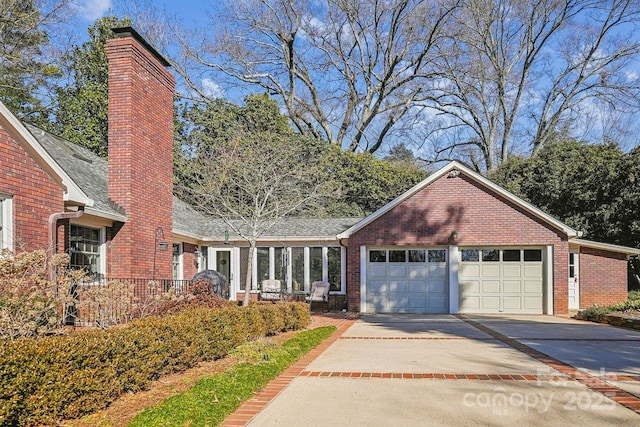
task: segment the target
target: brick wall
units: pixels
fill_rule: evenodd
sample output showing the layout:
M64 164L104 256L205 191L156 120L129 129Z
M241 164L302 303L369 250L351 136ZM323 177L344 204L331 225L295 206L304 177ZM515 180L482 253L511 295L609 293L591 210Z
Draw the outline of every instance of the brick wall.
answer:
M0 126L0 194L13 197L13 244L15 250L25 250L48 249L48 219L51 214L64 211L63 189L55 183L51 177L41 169L37 162L26 153L24 149Z
M554 245L554 313L566 313L568 309L568 245L566 237L529 213L460 173L457 177L443 176L426 187L350 237L348 244L348 270L347 281L348 307L350 311L360 311L360 245L381 246L388 245L411 246L446 246L453 244L460 246L511 246ZM452 238L454 230L457 237Z
M579 292L580 308L587 308L596 304L600 306L613 304L627 300L627 263L626 256L622 254L599 250L585 247L581 247L579 258Z
M119 229L112 229L112 237L108 247L108 259L107 274L112 277L148 278L153 276L154 257L156 278L172 278L172 251L159 251L158 242L164 239L171 249L172 223L172 170L174 78L157 56L134 36L119 37L108 40L106 46L109 63L109 197L126 210L127 222Z
M183 243L183 279L188 280L192 279L194 275L198 272L198 267L200 260L195 253L198 249L196 245L188 243Z

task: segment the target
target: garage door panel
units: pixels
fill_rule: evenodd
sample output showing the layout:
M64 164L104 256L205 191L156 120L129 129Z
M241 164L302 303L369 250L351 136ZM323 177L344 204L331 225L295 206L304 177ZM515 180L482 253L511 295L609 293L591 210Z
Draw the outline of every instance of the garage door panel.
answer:
M482 296L481 299L481 309L486 310L499 310L500 308L500 297L498 296Z
M496 294L500 292L500 281L498 280L483 280L481 283L481 289L483 293L496 293Z
M429 296L428 299L428 309L431 311L436 312L440 312L438 311L441 307L446 305L447 303L447 299L445 295L441 295L443 296Z
M480 296L463 296L460 300L460 311L476 311L480 310Z
M386 259L388 262L368 262L365 293L366 311L383 313L387 312L444 313L448 312L448 271L445 262L440 262L442 258L439 252L437 259L429 255L429 249L410 249L422 253L422 257L406 252L406 262L400 262L403 258L403 249L396 248L387 251L387 257L379 257L375 259ZM386 251L383 249L371 249L377 251ZM437 250L444 253L442 249Z
M536 264L532 265L525 265L524 272L524 277L528 278L531 277L542 277L542 265L540 264L534 265Z
M388 285L386 281L376 280L369 280L367 283L367 292L371 292L372 294L385 293L389 291L389 289Z
M503 265L503 272L502 277L505 278L520 278L522 275L522 269L520 265L518 264L507 264Z
M424 294L420 295L409 295L408 300L408 308L413 309L423 309L423 310L427 308L427 300L426 296Z
M417 278L426 278L427 276L427 269L425 265L409 265L408 270L408 277L412 279Z
M490 249L501 254L498 262L494 256L492 260L482 258L485 248L469 248L470 253L481 253L480 257L470 261L461 260L459 271L459 302L460 312L493 313L505 312L516 313L543 313L543 263L538 259L534 261L525 261L524 253L525 249L516 248Z
M403 265L393 265L393 264L389 266L389 277L404 278L407 276L407 270L405 266Z
M423 294L427 292L427 282L425 281L409 281L408 292L413 293L421 293Z
M368 270L367 272L369 277L382 277L386 278L387 276L387 266L384 264L377 263L373 263L368 265Z
M502 288L504 293L519 294L523 291L522 290L521 281L517 280L518 281L512 280L507 280L503 281L503 288Z
M504 311L514 310L515 311L519 311L523 308L522 305L522 298L519 296L516 296L512 297L503 297L502 300L502 307Z
M471 264L463 263L459 268L459 278L463 279L464 278L476 278L480 276L480 266L477 264Z
M542 309L542 300L541 298L533 297L523 297L523 305L526 310L537 311L541 311Z
M542 281L533 281L525 280L524 283L524 289L523 289L525 294L534 294L542 296Z
M429 281L427 289L429 294L446 294L447 292L447 283L443 280L435 281L431 280L433 281Z
M370 305L370 309L372 309L376 311L377 312L386 311L387 309L388 304L387 302L388 300L386 296L382 296L370 295L368 298L368 304Z
M392 280L388 282L389 292L392 293L403 293L407 292L407 283L404 281L394 280Z
M443 278L447 276L447 272L446 265L429 265L428 270L429 274L429 278Z
M499 278L500 276L500 267L499 263L495 262L497 263L493 263L485 264L481 265L481 271L482 277L489 278L487 277L492 277Z
M408 304L408 299L406 294L399 295L397 294L390 294L387 303L387 311L394 312L400 312L406 309Z

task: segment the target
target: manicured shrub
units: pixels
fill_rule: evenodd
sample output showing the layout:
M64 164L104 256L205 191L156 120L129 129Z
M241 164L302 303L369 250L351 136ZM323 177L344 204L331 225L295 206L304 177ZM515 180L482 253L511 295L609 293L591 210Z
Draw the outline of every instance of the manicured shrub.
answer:
M633 290L628 292L628 299L631 300L640 300L640 290Z
M583 320L599 321L603 315L610 314L616 312L625 312L633 310L640 310L640 299L635 299L633 300L629 300L612 305L599 307L599 306L590 307L577 313L576 318Z
M53 281L47 280L47 272L49 268L55 270L65 268L69 259L68 255L55 255L49 260L45 251L40 251L13 253L4 249L0 253L0 339L14 339L24 337L37 337L62 331L63 321L67 308L71 302L69 298L70 279L62 274L61 280Z
M77 418L105 407L123 393L143 390L154 380L165 374L182 371L202 361L220 358L239 345L275 329L264 320L273 318L278 322L275 328L283 329L302 328L310 322L306 305L299 303L288 304L252 305L248 307L229 305L215 309L196 307L162 317L155 316L134 320L126 325L105 330L94 329L64 336L54 336L37 339L0 340L0 425L55 425L59 420ZM282 320L287 316L291 317L288 326ZM293 319L292 313L300 314L300 318ZM304 310L291 308L300 304ZM275 312L288 312L286 316Z

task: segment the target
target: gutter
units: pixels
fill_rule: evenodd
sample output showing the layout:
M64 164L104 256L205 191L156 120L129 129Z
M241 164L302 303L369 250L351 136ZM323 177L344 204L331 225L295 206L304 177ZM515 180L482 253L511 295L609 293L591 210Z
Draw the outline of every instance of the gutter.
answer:
M84 206L79 206L78 211L72 212L64 212L54 213L49 216L48 223L48 229L49 231L48 236L49 240L48 251L48 255L49 261L56 252L57 243L57 229L58 221L66 219L72 219L81 217L84 213ZM48 280L53 281L54 277L54 272L50 267L47 272L47 276Z

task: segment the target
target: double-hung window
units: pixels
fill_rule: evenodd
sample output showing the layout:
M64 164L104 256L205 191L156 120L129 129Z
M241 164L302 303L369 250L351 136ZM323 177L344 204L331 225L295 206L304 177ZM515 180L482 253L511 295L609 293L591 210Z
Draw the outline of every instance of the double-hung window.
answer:
M4 249L13 250L13 235L12 200L10 197L6 197L0 194L0 251Z
M96 278L103 273L101 248L102 238L102 233L101 229L73 224L69 226L69 240L70 268L83 270L92 278Z

